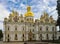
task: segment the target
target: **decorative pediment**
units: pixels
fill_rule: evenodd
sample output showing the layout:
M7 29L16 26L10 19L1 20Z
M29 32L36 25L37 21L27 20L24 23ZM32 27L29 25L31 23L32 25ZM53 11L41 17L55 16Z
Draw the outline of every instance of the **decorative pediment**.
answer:
M16 11L12 10L12 12L10 13L9 18L3 20L8 22L31 22L31 23L36 23L36 22L39 22L39 23L56 23L56 21L53 18L53 17L48 15L48 13L46 12L43 13L43 15L41 15L40 19L35 19L35 21L34 21L34 17L31 17L31 16L35 16L33 14L31 14L31 7L29 6L29 7L27 7L27 14L29 17L28 17L27 16L25 17L25 16L23 16L22 14L19 16L19 13ZM25 15L25 14L24 15ZM31 14L31 15L30 14Z
M40 22L45 23L54 23L55 22L52 16L49 17L48 13L44 12L44 13L45 14L41 15Z
M16 22L18 22L19 19L18 16L16 16L12 19Z

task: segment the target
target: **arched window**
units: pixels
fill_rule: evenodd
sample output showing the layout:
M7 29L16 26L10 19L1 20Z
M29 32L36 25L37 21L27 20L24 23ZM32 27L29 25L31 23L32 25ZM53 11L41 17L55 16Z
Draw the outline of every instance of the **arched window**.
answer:
M29 21L29 19L26 20Z
M8 29L9 31L9 27L8 25Z
M54 35L53 33L52 38L54 41Z
M46 35L47 39L46 37L47 41L49 38L47 33Z
M34 28L34 23L33 26Z
M47 32L48 30L48 25L46 28Z
M8 36L8 43L10 41L9 37L9 33Z
M32 21L34 20L32 19L31 19Z
M40 27L40 32L42 29L42 27Z
M15 40L17 40L17 34L15 34Z
M40 23L43 23L43 21L40 21Z
M34 33L34 28L33 31Z
M32 20L31 17L30 20Z
M49 19L47 18L45 20L47 24L49 21Z
M17 30L17 27L15 27L15 30Z
M42 40L42 34L40 34L39 37L40 40Z
M8 33L8 37L9 39L9 35Z
M35 38L35 34L33 34L33 38Z
M24 33L23 35L23 42L24 40Z
M52 31L54 31L54 27L52 27Z
M22 27L23 29L24 32L24 26Z
M20 21L23 22L23 20Z

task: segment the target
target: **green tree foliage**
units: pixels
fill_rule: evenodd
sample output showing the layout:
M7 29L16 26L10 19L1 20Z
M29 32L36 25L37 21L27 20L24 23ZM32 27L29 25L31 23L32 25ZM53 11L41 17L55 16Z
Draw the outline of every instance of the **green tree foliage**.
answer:
M1 29L0 32L0 40L3 36L2 30Z
M59 26L59 32L60 30L60 0L57 0L57 8L56 8L58 12L56 13L58 13L58 17L56 25Z

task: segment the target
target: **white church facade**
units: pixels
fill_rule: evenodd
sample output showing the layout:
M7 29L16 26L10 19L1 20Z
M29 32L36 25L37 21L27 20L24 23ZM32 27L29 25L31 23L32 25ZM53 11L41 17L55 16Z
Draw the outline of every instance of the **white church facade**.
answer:
M38 41L45 40L56 40L57 39L57 35L56 22L52 17L53 16L49 16L45 11L43 15L41 15L40 19L34 19L34 14L31 10L31 7L29 6L27 7L27 11L24 15L20 15L20 17L18 13L19 12L13 11L12 12L9 16L8 18L4 18L4 30L3 37L3 41L30 41L34 40Z

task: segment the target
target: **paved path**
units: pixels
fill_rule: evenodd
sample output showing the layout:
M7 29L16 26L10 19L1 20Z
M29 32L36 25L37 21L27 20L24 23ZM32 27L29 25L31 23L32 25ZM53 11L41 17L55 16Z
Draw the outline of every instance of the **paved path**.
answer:
M3 44L2 40L1 42L0 40L0 44Z
M0 41L0 44L25 44L22 42L6 42ZM60 44L60 43L47 43L50 44ZM34 43L30 43L28 44L32 44ZM44 44L43 42L42 44ZM39 44L39 43L38 42L38 44ZM46 43L45 42L45 44L46 44Z

